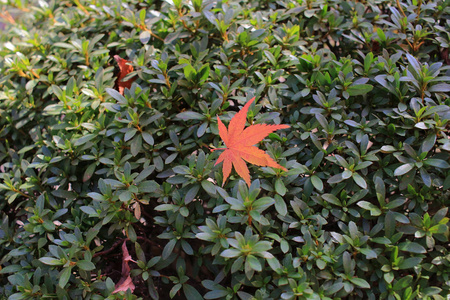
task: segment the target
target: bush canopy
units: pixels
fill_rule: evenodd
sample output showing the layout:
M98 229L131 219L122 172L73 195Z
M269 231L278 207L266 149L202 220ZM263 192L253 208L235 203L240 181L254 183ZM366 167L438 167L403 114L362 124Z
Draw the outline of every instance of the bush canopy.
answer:
M222 1L184 0L149 1L121 0L0 0L0 191L0 299L26 299L284 299L448 299L450 288L449 206L450 200L449 80L450 1L394 0L345 1L341 0L226 0ZM247 126L288 125L253 145L268 155L264 160L239 152L249 163L249 186L234 169L225 181L228 162L215 163L223 150L211 151L228 146L217 118L230 130L239 131L233 118L255 96L254 102L237 119Z

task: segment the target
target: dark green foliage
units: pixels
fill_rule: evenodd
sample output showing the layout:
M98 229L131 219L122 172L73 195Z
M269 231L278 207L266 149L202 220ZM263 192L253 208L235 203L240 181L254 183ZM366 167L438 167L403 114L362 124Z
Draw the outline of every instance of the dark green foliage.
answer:
M449 81L450 6L448 1L390 0L355 1L327 0L233 1L150 1L88 0L61 1L3 0L1 5L0 62L0 203L2 222L0 228L0 296L6 299L246 299L445 299L450 292L449 213L450 198ZM222 188L221 166L213 166L219 154L209 148L222 147L218 132L216 114L226 123L252 95L257 98L248 115L249 123L288 124L292 128L272 134L259 146L289 171L251 166L252 185L250 189L234 172ZM136 82L122 95L113 88L118 71L113 55L132 61ZM133 261L128 261L136 291L111 295L122 273L122 248L124 240Z

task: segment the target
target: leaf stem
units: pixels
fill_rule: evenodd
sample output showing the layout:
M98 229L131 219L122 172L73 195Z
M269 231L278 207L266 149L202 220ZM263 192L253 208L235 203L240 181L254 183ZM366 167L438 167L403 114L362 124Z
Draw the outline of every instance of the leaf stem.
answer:
M138 28L144 31L150 32L149 33L150 35L159 40L164 42L164 39L155 34L151 29L146 27L147 26L141 25L137 25Z
M225 150L228 148L210 148L211 151L221 150Z

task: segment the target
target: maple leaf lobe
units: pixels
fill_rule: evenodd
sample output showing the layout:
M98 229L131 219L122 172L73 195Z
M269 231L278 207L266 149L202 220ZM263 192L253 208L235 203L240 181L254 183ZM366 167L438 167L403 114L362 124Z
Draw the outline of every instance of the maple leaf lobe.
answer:
M223 180L222 187L232 171L233 167L249 186L251 183L249 171L245 161L255 165L267 167L279 168L286 171L287 169L277 163L266 153L254 145L263 140L269 134L279 129L285 129L291 127L288 125L275 125L261 124L251 125L245 128L248 109L255 99L253 96L244 106L230 121L228 130L217 115L219 134L226 147L217 160L215 164L216 165L223 161L222 173L223 171Z

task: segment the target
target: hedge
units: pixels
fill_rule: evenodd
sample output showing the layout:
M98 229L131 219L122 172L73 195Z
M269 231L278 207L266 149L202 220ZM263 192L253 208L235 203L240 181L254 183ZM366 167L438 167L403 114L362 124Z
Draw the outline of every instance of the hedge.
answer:
M449 212L450 196L450 97L450 5L449 1L397 0L344 1L340 0L193 1L81 0L66 1L0 0L0 70L0 297L6 299L353 299L447 299L450 292ZM218 118L230 129L230 120L255 96L246 117L247 126L258 124L287 124L291 128L275 131L255 146L267 153L281 168L248 164L251 181L249 187L234 170L224 182L223 165L215 163L226 145L219 136ZM120 70L117 61L125 59L131 74Z

